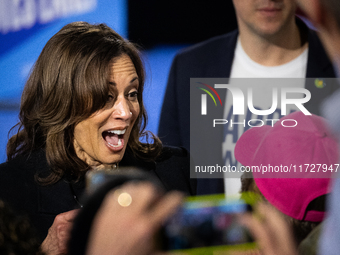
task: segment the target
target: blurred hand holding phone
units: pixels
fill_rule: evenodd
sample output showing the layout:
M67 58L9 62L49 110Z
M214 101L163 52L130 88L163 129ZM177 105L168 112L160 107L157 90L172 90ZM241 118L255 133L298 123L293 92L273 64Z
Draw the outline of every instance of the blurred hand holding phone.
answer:
M191 197L187 197L182 205L177 212L165 222L160 231L155 238L158 248L165 254L201 255L212 254L247 255L259 254L255 244L248 230L237 221L238 216L250 210L249 204L240 199L226 199L223 193L220 195L215 195ZM149 181L159 188L161 187L157 180L142 172L135 169L126 171L115 172L93 171L87 178L87 188L88 194L94 193L102 186L108 183L116 183L112 187L121 185L126 182L132 181L136 182L141 181Z
M223 195L213 195L192 197L188 197L177 213L167 221L162 230L162 238L164 250L168 251L168 254L233 254L242 255L257 254L256 246L248 230L238 222L238 216L250 210L250 206L244 200L238 199L230 199L226 200L225 196Z

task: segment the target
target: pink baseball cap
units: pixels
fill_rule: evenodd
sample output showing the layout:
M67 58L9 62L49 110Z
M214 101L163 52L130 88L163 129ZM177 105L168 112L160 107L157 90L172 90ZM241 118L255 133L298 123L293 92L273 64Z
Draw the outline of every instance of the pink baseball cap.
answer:
M327 126L326 121L321 117L314 115L305 115L301 112L294 112L282 118L272 126L266 125L259 127L254 127L246 131L238 140L235 147L235 158L244 166L248 166L253 169L252 173L257 186L265 198L274 206L285 214L299 220L304 220L318 222L324 218L324 212L314 211L306 211L308 204L316 198L330 192L329 186L332 174L337 168L339 151L337 142ZM265 166L267 171L253 171L261 169L264 170Z

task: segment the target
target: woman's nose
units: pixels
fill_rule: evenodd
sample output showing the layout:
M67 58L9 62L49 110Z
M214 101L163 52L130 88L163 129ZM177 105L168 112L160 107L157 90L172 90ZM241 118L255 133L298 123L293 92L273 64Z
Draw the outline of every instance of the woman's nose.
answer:
M118 99L115 104L114 106L113 117L121 119L126 120L130 119L132 114L128 103L125 99Z

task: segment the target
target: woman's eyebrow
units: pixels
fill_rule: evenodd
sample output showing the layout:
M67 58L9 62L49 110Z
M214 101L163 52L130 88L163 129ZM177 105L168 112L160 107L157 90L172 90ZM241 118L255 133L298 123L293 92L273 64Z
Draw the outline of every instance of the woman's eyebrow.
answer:
M116 82L112 81L107 82L109 83L109 85L117 86L115 85L117 85ZM129 82L132 83L136 80L139 80L138 76L135 77Z
M131 83L135 82L134 81L139 79L138 76L134 77L130 82Z

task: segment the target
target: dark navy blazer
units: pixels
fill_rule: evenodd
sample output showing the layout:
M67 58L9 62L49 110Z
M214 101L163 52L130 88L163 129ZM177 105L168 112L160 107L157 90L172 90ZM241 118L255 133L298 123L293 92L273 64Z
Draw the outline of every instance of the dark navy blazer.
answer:
M47 163L45 153L43 150L32 152L29 156L19 156L14 159L4 163L0 164L0 199L6 202L17 212L23 214L28 215L33 225L38 231L39 236L43 241L57 214L78 208L85 189L85 180L83 177L79 182L75 183L68 180L70 178L64 177L55 184L47 186L39 185L35 180L35 174L44 175L49 174L51 170ZM128 149L119 165L121 167L126 166L130 166L138 168L149 173L157 178L166 191L171 190L178 190L190 195L195 195L196 191L196 179L190 179L189 167L190 165L190 156L186 149L180 148L164 146L160 157L156 160L151 162L147 162L134 157Z
M162 108L158 134L163 143L170 145L182 146L190 151L190 78L229 78L238 36L238 29L233 32L213 38L185 49L175 56L171 68L166 91ZM331 78L335 77L334 69L315 31L308 29L306 25L301 21L297 20L299 27L305 31L308 36L309 48L306 78ZM311 92L312 96L311 100L304 105L310 112L319 115L319 106L324 99L339 87L335 84L319 89L310 83L306 83L306 88ZM198 186L197 194L203 194L224 193L223 179L214 179L204 180L198 179L197 188ZM222 98L223 103L226 98Z

